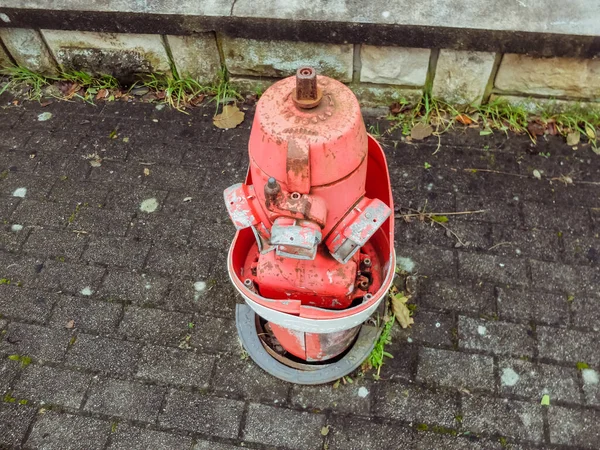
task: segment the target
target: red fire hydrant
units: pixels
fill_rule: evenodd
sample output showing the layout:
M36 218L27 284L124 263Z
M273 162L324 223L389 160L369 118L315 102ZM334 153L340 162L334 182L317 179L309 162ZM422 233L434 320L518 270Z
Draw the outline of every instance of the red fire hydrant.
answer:
M245 184L233 185L224 191L225 204L237 231L228 256L228 270L233 283L248 305L238 305L236 317L239 335L246 350L259 365L277 377L296 383L316 384L336 379L355 369L369 354L377 337L377 326L362 325L378 310L392 282L395 265L393 245L393 202L385 156L377 141L367 134L358 103L353 93L342 83L326 77L317 77L313 67L301 67L295 76L279 81L267 90L258 102L249 143L249 169Z

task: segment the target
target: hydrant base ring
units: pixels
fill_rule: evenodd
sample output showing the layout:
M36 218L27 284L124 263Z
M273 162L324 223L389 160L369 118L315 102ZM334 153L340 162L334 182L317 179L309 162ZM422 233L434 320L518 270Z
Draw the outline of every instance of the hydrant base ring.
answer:
M269 374L287 382L308 385L316 385L331 382L349 374L359 367L372 351L382 329L369 325L362 325L357 338L351 349L340 359L334 363L312 366L312 370L302 370L288 366L277 360L266 351L257 333L256 324L257 315L247 304L237 304L236 309L236 325L239 337L244 348L255 363Z

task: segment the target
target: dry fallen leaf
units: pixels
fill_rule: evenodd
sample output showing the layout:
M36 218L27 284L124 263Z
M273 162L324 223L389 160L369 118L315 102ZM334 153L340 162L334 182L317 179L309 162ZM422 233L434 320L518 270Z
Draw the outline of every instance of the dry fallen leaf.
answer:
M197 106L202 103L205 98L205 95L201 94L193 98L189 101L190 105L195 106Z
M425 124L421 122L421 123L416 124L412 129L410 134L411 138L416 140L420 140L424 139L429 136L433 133L433 128L429 125Z
M245 114L241 111L240 111L236 105L225 105L221 114L216 115L213 119L213 122L216 127L223 129L230 129L236 127L243 122Z
M391 292L392 307L392 311L402 328L408 328L414 323L414 319L410 318L410 311L407 307L406 304L409 299L405 294L394 289L395 292Z
M531 136L535 137L538 136L542 136L545 132L545 126L539 122L535 121L530 121L527 127L527 128Z
M95 98L98 100L106 98L108 96L109 92L107 89L100 89L97 94Z
M580 141L580 133L579 131L575 131L570 133L567 135L567 145L572 146L573 146L577 145Z
M474 122L473 121L470 117L464 114L460 114L456 116L456 120L464 125L469 125Z
M64 96L65 99L71 99L81 88L81 86L77 83L73 83L70 87L66 92Z

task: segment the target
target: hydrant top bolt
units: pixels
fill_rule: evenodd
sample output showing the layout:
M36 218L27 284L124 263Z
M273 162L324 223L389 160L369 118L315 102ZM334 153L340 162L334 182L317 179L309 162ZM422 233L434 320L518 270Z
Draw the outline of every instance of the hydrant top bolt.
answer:
M296 76L296 86L292 96L292 98L296 106L300 108L307 109L313 108L319 105L322 97L322 91L318 88L316 71L313 67L305 66L297 69Z

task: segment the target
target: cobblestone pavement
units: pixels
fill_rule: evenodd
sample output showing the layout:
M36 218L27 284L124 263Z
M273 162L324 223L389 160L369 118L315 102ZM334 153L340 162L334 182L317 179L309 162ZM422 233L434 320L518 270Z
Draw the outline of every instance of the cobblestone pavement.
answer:
M75 103L55 103L45 107L33 103L0 111L0 211L2 218L0 264L0 392L0 447L59 449L329 449L520 449L598 448L600 440L599 256L600 248L600 186L582 182L600 182L600 158L582 145L576 152L555 138L533 147L526 137L457 132L443 136L441 150L434 156L437 138L415 145L386 145L397 205L436 212L486 209L485 213L451 217L447 225L466 245L462 246L442 228L418 221L397 220L397 255L413 261L422 280L416 300L415 324L408 332L396 328L381 382L367 377L343 386L301 387L277 381L241 357L234 324L235 295L226 275L225 257L233 232L222 203L222 189L244 179L251 110L241 129L220 131L210 125L213 105L187 115L143 104L92 106ZM569 175L576 184L534 179L534 168L550 179ZM52 112L52 119L38 122L40 112ZM549 394L550 406L541 406L542 395Z

